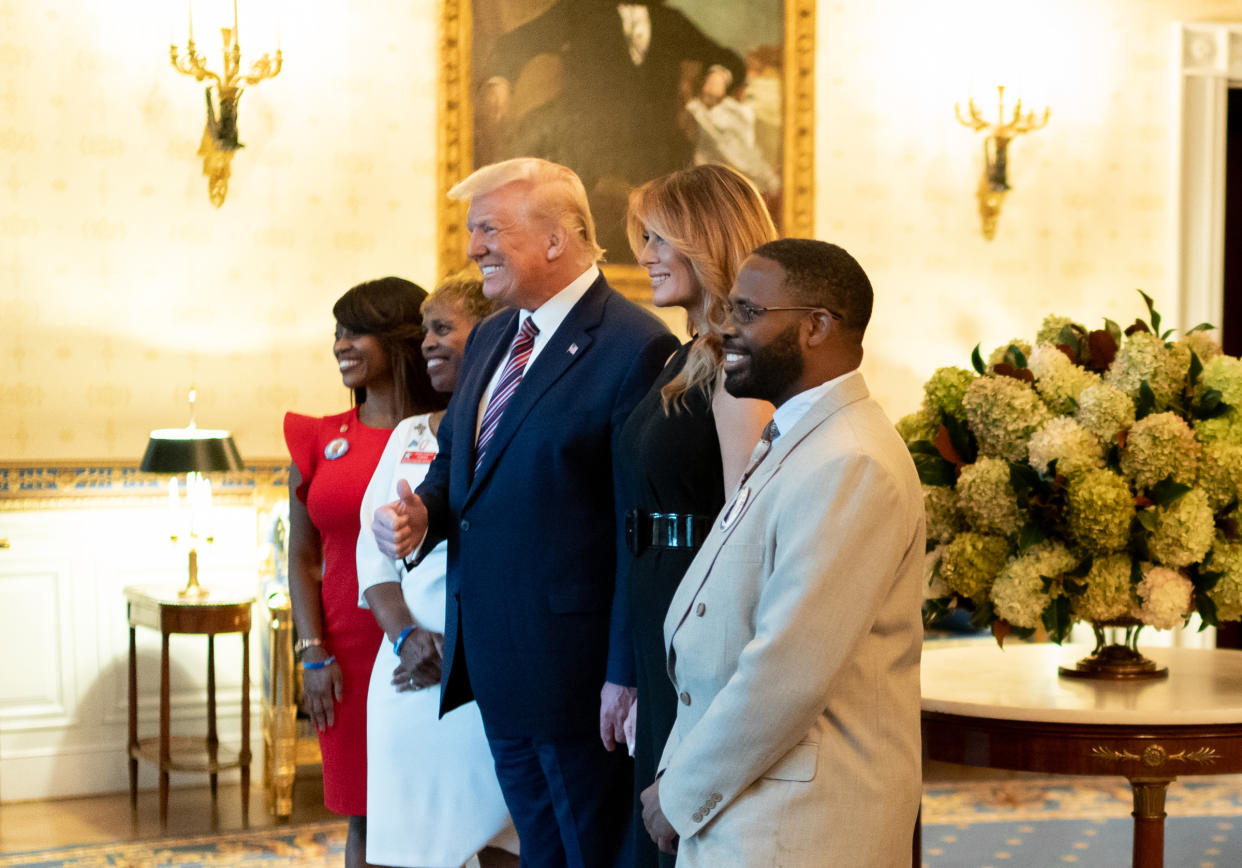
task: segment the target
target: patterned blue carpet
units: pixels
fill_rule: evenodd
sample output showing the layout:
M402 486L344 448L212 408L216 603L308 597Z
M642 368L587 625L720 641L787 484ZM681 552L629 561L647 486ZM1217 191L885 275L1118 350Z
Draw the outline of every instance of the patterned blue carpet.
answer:
M1047 868L1070 865L1080 868L1125 868L1130 865L1133 829L1131 793L1123 778L1058 778L973 782L927 786L923 802L923 865L927 868ZM1188 778L1170 785L1166 801L1165 864L1169 868L1235 868L1242 865L1242 776Z
M1128 785L1122 778L1026 778L929 784L923 798L923 865L927 868L1055 868L1069 864L1078 868L1124 868L1129 867L1132 835L1131 798ZM156 868L161 865L190 868L275 868L279 866L336 867L342 865L345 822L330 822L193 837L62 848L0 856L0 867L45 868ZM1168 868L1237 868L1242 865L1242 776L1188 778L1170 785L1167 801L1165 864Z

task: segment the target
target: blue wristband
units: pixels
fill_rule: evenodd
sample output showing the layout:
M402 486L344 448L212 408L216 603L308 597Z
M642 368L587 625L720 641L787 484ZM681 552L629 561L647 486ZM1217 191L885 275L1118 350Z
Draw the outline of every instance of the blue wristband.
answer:
M322 661L314 662L303 662L301 667L305 670L315 670L322 669L334 663L336 658L331 654L328 658Z
M411 625L406 627L402 630L397 638L393 643L393 651L395 655L400 656L401 649L404 643L412 632L417 628L413 625Z

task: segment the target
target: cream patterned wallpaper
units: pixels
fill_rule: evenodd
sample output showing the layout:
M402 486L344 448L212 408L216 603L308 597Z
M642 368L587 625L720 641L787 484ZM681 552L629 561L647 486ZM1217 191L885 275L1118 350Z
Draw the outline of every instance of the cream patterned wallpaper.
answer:
M281 458L280 419L286 408L321 414L348 406L329 354L332 301L360 279L394 273L425 283L435 280L434 171L437 4L431 0L374 0L365 4L287 3L279 34L287 62L281 76L247 91L240 106L240 140L227 202L218 211L209 204L196 153L204 119L202 86L173 72L166 59L170 33L182 41L184 8L164 0L135 0L122 6L74 0L0 4L0 461L138 459L151 427L183 424L185 390L199 386L199 424L232 428L245 458ZM1175 121L1172 22L1239 18L1237 0L990 0L821 2L818 9L817 114L817 233L853 251L873 278L878 298L864 368L877 395L895 417L917 406L920 381L937 365L966 363L971 348L1031 334L1045 312L1126 321L1141 312L1135 289L1142 286L1172 315L1172 146ZM992 243L979 234L974 191L980 169L980 141L953 119L953 103L1015 71L1026 95L1052 103L1052 123L1011 147L1011 192ZM242 0L242 50L248 58L273 48L274 35L248 23L270 14L271 0ZM199 48L217 65L219 51L199 26Z

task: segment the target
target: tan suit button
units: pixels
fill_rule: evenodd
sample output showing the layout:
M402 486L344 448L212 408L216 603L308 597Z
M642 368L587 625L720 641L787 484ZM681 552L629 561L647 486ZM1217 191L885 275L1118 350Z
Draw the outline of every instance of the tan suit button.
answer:
M692 819L697 823L702 821L703 815L699 812L697 812L692 815Z
M704 603L700 602L696 608L696 615L702 618L705 614L706 608Z
M680 700L684 705L689 706L691 703L691 698L688 692L683 691L680 695Z

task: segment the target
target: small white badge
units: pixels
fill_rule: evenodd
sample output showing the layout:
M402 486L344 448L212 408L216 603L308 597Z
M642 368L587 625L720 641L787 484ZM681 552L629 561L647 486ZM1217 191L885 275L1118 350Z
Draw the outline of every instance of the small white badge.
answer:
M324 452L325 458L329 460L339 459L347 453L349 449L349 442L343 437L338 437L329 442L325 447Z
M750 487L744 487L738 493L723 514L720 521L720 527L722 530L727 529L734 523L750 496Z
M572 343L568 348L569 354L573 355L577 352L579 348L576 343Z

